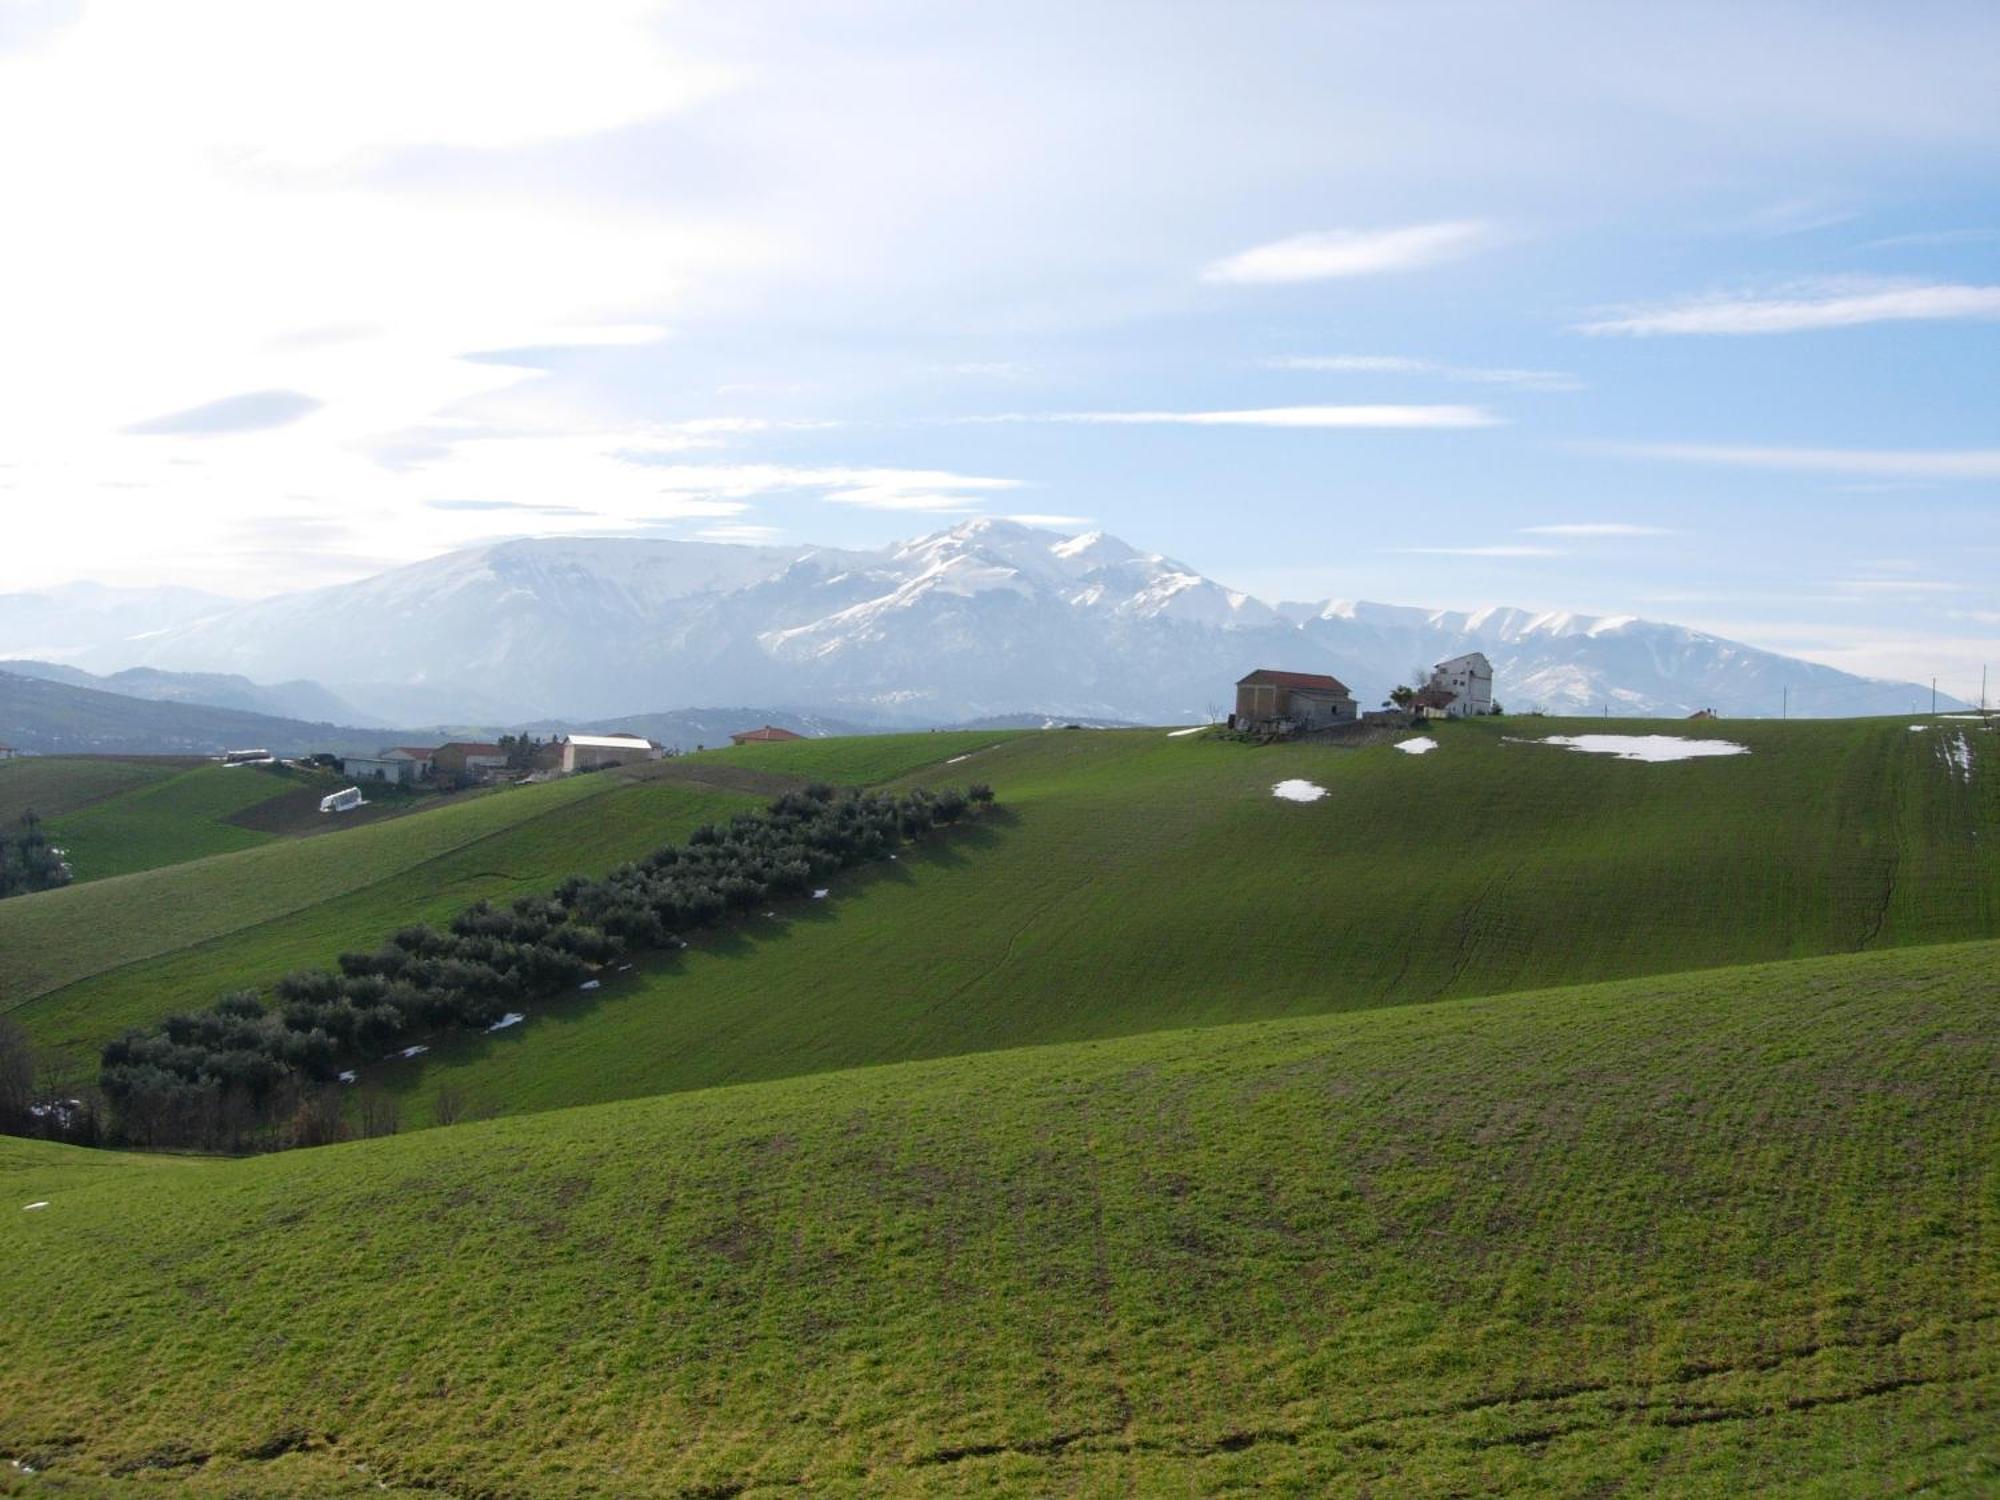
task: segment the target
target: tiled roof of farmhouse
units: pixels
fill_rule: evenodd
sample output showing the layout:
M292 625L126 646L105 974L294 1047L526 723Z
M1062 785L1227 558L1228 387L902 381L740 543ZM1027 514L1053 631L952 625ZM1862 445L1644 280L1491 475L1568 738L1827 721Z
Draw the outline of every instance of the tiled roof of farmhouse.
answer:
M1337 679L1329 675L1269 669L1257 669L1239 680L1239 684L1274 685L1293 689L1320 690L1342 695L1348 694L1348 688Z

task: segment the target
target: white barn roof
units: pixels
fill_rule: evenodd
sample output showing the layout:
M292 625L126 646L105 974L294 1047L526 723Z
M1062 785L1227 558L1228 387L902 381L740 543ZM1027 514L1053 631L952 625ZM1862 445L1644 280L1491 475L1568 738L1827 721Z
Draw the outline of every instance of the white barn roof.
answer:
M616 749L651 749L652 745L649 739L637 736L572 734L568 738L567 743L587 748Z

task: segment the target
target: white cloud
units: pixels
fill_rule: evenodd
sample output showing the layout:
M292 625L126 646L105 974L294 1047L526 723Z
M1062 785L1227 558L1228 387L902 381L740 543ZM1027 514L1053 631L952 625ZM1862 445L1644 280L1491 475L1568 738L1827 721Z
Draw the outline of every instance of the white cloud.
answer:
M1647 537L1673 534L1671 528L1642 524L1611 522L1591 522L1587 523L1560 523L1531 526L1520 528L1523 533L1528 534L1575 537Z
M1108 411L1042 414L1012 414L979 420L1015 422L1039 421L1112 425L1241 426L1275 428L1370 429L1472 428L1499 425L1503 420L1478 407L1459 405L1376 405L1298 406L1227 411Z
M1042 513L1016 513L1002 516L1001 519L1032 527L1051 528L1085 527L1092 524L1092 517Z
M2000 449L1926 450L1800 448L1676 443L1610 445L1608 451L1639 457L1760 469L1917 479L2000 479Z
M1338 230L1303 233L1251 248L1213 262L1202 271L1203 281L1233 284L1280 284L1412 270L1463 257L1487 245L1494 237L1490 227L1478 221L1453 221L1381 230Z
M1270 367L1305 372L1368 374L1408 374L1431 375L1455 382L1502 385L1552 392L1584 390L1584 383L1566 372L1500 367L1468 367L1398 356L1293 356L1268 360Z
M1828 329L1891 321L1923 321L2000 318L2000 286L1941 283L1838 288L1792 297L1713 296L1647 309L1578 325L1579 331L1592 334L1655 335L1752 335Z
M1893 596L1897 595L1917 597L1963 592L1965 585L1939 580L1907 579L1846 579L1832 581L1828 586L1846 593L1866 595Z
M1403 554L1497 558L1547 558L1567 555L1560 550L1541 546L1501 544L1497 545L1454 547L1409 547L1389 549Z

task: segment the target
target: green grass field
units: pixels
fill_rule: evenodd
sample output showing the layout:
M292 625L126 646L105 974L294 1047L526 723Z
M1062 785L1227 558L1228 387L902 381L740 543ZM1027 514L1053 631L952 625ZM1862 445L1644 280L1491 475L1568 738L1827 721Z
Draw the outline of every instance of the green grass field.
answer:
M0 825L11 826L26 812L34 811L47 821L113 796L148 786L188 770L200 762L185 758L72 757L28 757L0 762Z
M974 1056L566 1111L244 1161L169 1161L0 1144L0 1452L42 1472L0 1480L18 1493L437 1494L498 1497L1053 1494L1986 1496L2000 1484L2000 943L1854 956Z
M375 1070L418 1121L443 1082L492 1110L538 1109L923 1057L1904 944L1987 937L2000 929L2000 777L1958 777L1929 739L1887 722L1723 725L1750 755L1648 765L1505 741L1503 735L1573 732L1577 724L1520 720L1508 727L1448 725L1431 755L1307 746L1263 749L1153 731L1017 735L952 765L936 755L915 780L993 782L1005 816L896 864L842 877L828 903L806 903L713 937L500 1036L443 1037L423 1063ZM875 741L815 742L812 774L834 776L876 763ZM726 751L732 764L778 770L802 764L801 746L786 744ZM1273 783L1313 778L1329 795L1308 805L1273 798Z
M297 789L300 773L258 766L225 767L212 765L191 769L125 791L49 820L50 839L64 847L79 884L247 848L267 842L273 836L230 820Z
M441 921L480 898L500 900L547 888L569 873L598 872L719 817L761 804L749 795L668 780L601 774L468 800L331 838L271 843L259 849L54 893L0 904L0 994L54 1066L77 1078L95 1075L95 1053L107 1037L178 1007L206 1004L224 989L269 981L297 967L328 964L342 948L373 944L406 922Z

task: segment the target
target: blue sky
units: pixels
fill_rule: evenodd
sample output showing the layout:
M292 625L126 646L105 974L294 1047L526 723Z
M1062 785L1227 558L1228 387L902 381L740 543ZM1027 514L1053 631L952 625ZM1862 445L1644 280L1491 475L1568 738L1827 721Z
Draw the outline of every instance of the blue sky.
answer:
M982 513L1103 527L1266 597L1568 608L1680 620L1862 671L1942 679L1964 695L2000 645L2000 179L2000 11L1990 5L902 4L65 4L0 0L0 191L18 235L0 249L0 499L14 544L0 548L0 589L64 581L183 582L244 595L343 579L495 534L597 532L875 545Z

